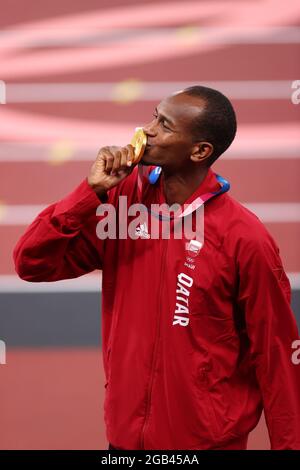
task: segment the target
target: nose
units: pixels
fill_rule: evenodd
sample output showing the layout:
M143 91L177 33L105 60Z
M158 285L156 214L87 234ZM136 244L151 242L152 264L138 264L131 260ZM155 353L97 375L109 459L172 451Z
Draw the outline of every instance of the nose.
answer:
M156 134L155 125L153 121L151 121L151 122L143 126L143 130L147 136L154 137Z

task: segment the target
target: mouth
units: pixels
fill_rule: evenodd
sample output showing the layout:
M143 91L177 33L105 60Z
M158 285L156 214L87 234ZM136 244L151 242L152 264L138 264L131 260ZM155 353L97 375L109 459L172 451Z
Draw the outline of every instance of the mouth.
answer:
M151 150L153 147L153 145L147 144L146 144L143 156L142 155L141 163L148 164L146 163L148 160L150 156L150 160L151 158Z
M148 144L146 144L145 151L145 152L149 151L152 147L152 145Z

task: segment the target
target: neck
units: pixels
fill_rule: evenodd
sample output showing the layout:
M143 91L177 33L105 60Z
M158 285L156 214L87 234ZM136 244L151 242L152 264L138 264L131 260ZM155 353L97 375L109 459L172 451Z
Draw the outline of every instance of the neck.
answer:
M185 174L184 172L176 173L169 173L164 170L163 173L163 188L166 201L169 206L175 203L182 205L196 190L200 185L207 175L208 169L204 167L197 170L197 172L188 172Z

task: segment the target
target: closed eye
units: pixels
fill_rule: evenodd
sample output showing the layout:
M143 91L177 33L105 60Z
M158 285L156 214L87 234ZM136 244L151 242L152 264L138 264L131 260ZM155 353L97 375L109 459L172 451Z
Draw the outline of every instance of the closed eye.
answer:
M154 118L159 120L160 123L162 123L163 127L167 129L168 130L172 130L164 123L166 122L164 118L163 117L159 118L159 117L155 112L153 115Z

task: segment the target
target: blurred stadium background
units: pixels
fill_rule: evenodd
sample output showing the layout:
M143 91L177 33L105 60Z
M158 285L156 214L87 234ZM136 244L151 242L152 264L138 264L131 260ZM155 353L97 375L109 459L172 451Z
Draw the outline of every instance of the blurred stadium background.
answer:
M165 96L190 84L206 84L222 91L231 98L237 112L239 127L236 142L213 168L232 183L232 195L258 215L279 244L284 264L293 288L293 308L299 324L300 288L300 258L299 119L300 107L292 103L292 83L299 78L300 7L298 1L258 0L144 1L128 0L71 0L32 1L3 0L1 4L0 25L0 78L6 85L6 104L0 105L0 339L6 342L6 365L0 365L0 449L107 449L102 410L104 383L101 352L100 273L93 273L76 280L50 284L27 284L16 277L12 261L13 247L25 228L44 207L63 197L82 181L101 145L123 145L129 142L135 127L149 121L156 104ZM270 446L263 418L250 438L249 449L265 449Z

